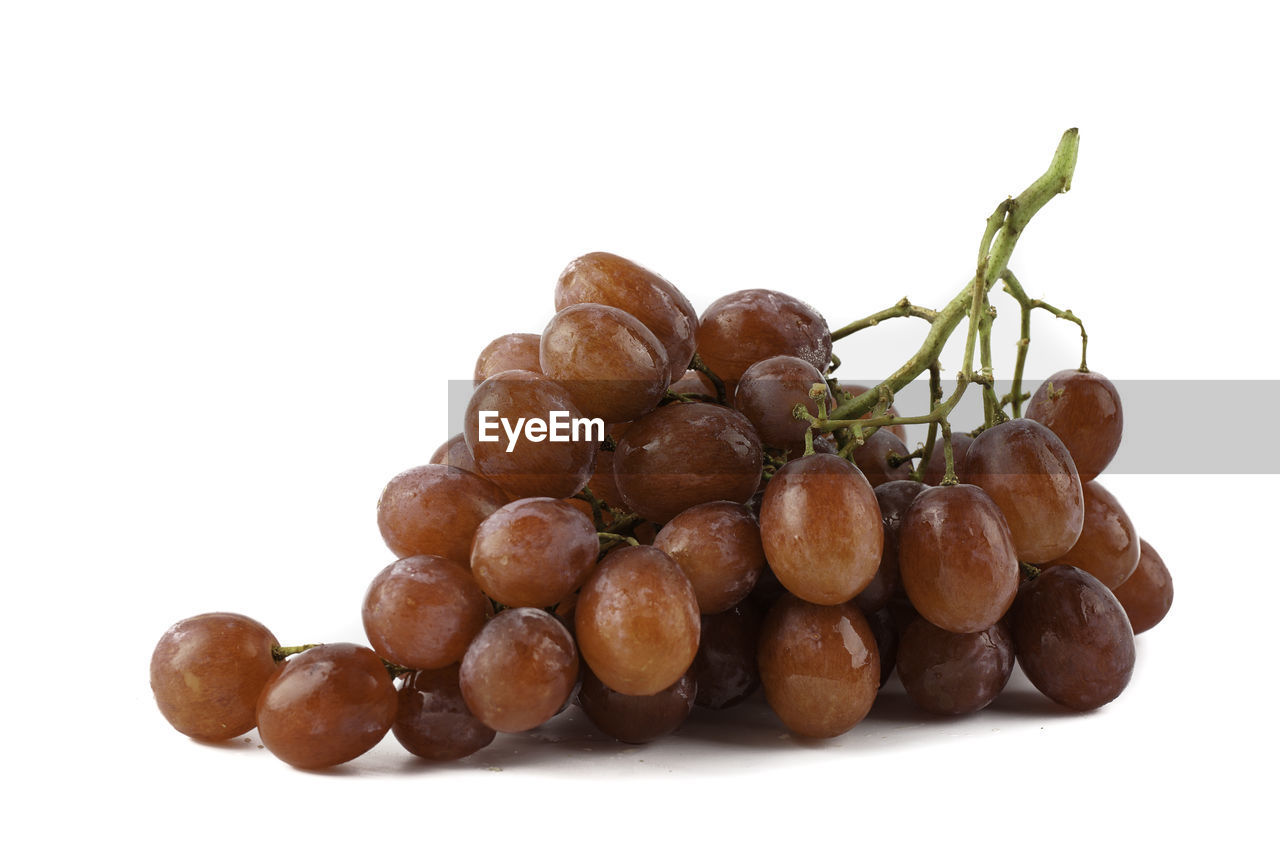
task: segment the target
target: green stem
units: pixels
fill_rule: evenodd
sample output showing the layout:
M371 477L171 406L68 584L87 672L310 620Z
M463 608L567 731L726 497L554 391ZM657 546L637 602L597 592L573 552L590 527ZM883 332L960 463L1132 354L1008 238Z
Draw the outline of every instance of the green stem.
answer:
M920 463L911 476L916 480L922 482L925 470L935 449L935 443L938 431L938 424L936 420L929 424L926 442L920 456ZM941 365L935 360L929 367L930 399L930 411L937 409L942 399L941 376Z
M831 333L832 342L838 341L857 332L877 325L884 320L901 317L916 317L932 322L936 319L938 311L913 304L905 297L892 306L855 321Z
M717 401L723 405L727 405L727 394L725 384L718 375L708 367L701 358L699 354L695 353L690 364L689 369L697 371L706 376L712 383L715 389Z
M323 645L324 644L308 644L293 646L276 646L272 648L272 655L274 660L281 663L289 657Z

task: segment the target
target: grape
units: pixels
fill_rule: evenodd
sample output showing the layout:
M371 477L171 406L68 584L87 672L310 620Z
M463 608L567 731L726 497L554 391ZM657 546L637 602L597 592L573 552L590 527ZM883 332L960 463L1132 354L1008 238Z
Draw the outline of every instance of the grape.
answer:
M749 421L737 411L713 404L695 402L669 404L632 423L613 456L616 481L624 505L649 521L664 525L682 511L699 504L722 500L743 503L755 493L762 473L763 453L760 441Z
M922 477L924 483L931 486L938 486L945 475L945 450L940 433L936 440L928 462L925 468ZM951 436L954 473L960 481L965 481L966 473L965 465L968 449L974 440L972 436L964 432L952 432Z
M702 372L690 369L686 371L673 382L668 390L674 394L698 394L714 398L716 397L716 389L710 379Z
M472 714L486 726L500 732L519 732L531 729L551 719L566 705L578 677L578 654L568 630L551 614L534 608L516 608L502 611L489 621L467 650L459 671L459 681L463 697Z
M697 693L697 682L690 673L686 673L669 686L652 695L640 696L628 695L612 690L587 669L584 673L579 698L582 707L588 718L604 733L626 743L644 744L675 731L691 713Z
M540 353L542 372L566 390L584 416L612 422L630 421L654 409L662 399L671 379L671 368L664 346L640 321L627 312L608 306L584 303L567 307L554 316L542 334Z
M691 671L698 686L696 705L718 710L736 705L752 694L761 684L756 656L760 630L765 610L749 598L723 612L703 616L701 620L701 635L697 654Z
M928 488L925 484L913 480L890 481L873 488L887 531L896 538L900 530L903 517L913 501Z
M979 632L959 634L946 631L921 618L910 625L900 640L897 653L897 666L900 678L909 697L919 708L938 714L960 715L975 712L989 705L1004 688L1012 672L1014 661L1012 633L1002 620Z
M880 680L880 661L873 635L865 617L854 604L818 605L787 594L775 604L766 617L759 642L758 663L766 701L790 731L806 737L831 738L851 729L866 716L876 698Z
M471 556L471 568L480 587L489 597L509 607L548 607L560 602L577 588L594 569L599 552L599 540L591 522L567 502L549 498L527 498L508 504L487 518L476 531Z
M420 555L402 559L386 567L372 580L365 597L362 612L363 624L371 646L382 657L396 664L414 669L436 669L459 661L485 622L488 603L472 575L465 566L436 555Z
M791 355L805 360L820 371L825 370L830 361L832 345L829 328L825 319L809 305L793 297L772 290L755 289L733 292L713 302L702 315L697 337L697 349L705 364L724 381L736 383L751 365L763 359L778 355Z
M855 449L852 456L853 461L866 477L869 483L874 487L893 481L904 481L910 479L913 469L913 464L909 459L895 466L891 461L890 456L905 458L910 453L901 439L887 429L879 429L865 439L865 443Z
M279 642L266 627L249 617L234 613L216 612L190 617L171 626L157 643L150 662L150 682L156 702L163 716L178 731L190 737L208 740L222 740L243 734L255 726L255 707L262 688L278 667L272 652Z
M750 593L765 565L765 559L758 522L742 504L720 501L693 507L679 514L661 529L652 544L673 558L692 583L701 612L705 614L722 612L741 601Z
M444 465L427 465L410 469L394 477L384 489L377 506L378 525L385 543L397 557L405 557L423 554L435 554L465 565L469 559L472 538L481 521L508 501L504 492L490 481L464 470Z
M513 497L543 496L565 498L580 491L591 475L599 442L594 435L579 434L579 440L566 442L534 441L523 435L512 447L502 427L498 429L499 440L479 442L479 412L493 411L514 426L521 419L549 420L552 412L565 412L568 419L581 418L581 413L561 386L539 374L519 370L504 372L489 378L477 388L467 406L464 425L466 442L481 472Z
M1001 423L982 432L967 449L964 481L982 488L1000 508L1008 524L1019 559L1028 562L1039 562L1061 555L1077 541L1084 523L1085 509L1081 483L1070 455L1060 440L1047 428L1035 421L1021 418Z
M820 604L835 604L847 601L870 584L879 566L883 547L883 526L876 497L862 472L842 457L826 454L816 454L790 461L777 472L766 487L760 513L762 537L766 558L778 580L791 592L804 600Z
M1126 614L1114 595L1095 577L1070 565L1057 565L1046 569L1022 587L1014 606L1012 624L1017 660L1034 686L1050 699L1075 710L1091 710L1114 700L1129 683L1135 662L1134 635Z
M368 648L345 642L319 646L289 658L266 685L257 704L257 722L262 744L278 758L298 768L315 769L337 765L356 758L371 749L388 733L396 717L398 700L394 683L378 656Z
M1111 590L1119 586L1136 570L1140 556L1140 542L1133 524L1116 498L1096 481L1084 484L1084 523L1079 539L1069 550L1049 561L1075 566L1097 577Z
M470 755L493 741L496 733L473 716L465 704L459 684L459 665L455 664L438 669L417 671L406 676L398 692L398 707L391 733L410 753L432 761L451 761Z
M582 655L590 669L610 688L629 695L651 695L668 687L689 669L697 651L700 633L700 621L696 595L690 581L671 558L655 547L642 545L612 550L599 564L596 571L581 588L575 614L576 634Z
M851 397L856 397L870 390L870 386L855 384L848 384L842 382L838 384L842 390ZM905 426L901 424L894 424L883 428L888 430L905 443L907 436ZM900 417L899 411L891 404L886 410L885 415L892 417ZM872 411L861 415L861 419L868 419L872 417Z
M473 382L476 387L487 379L507 370L525 370L540 374L540 335L529 333L514 333L499 337L488 344L481 352L477 360L474 372Z
M892 534L887 525L882 521L884 533L881 557L878 567L870 583L852 599L866 615L878 610L887 604L900 585L900 574L898 562L898 549L896 535Z
M446 465L464 470L478 475L481 475L475 461L465 443L465 436L461 433L457 433L436 449L428 460L428 465Z
M1006 613L1019 587L1019 564L1007 523L993 500L982 490L972 485L936 486L921 493L906 512L899 534L899 564L902 583L913 606L924 617L937 626L954 633L973 633L990 627Z
M1135 634L1148 630L1160 622L1170 610L1173 598L1173 587L1170 573L1160 555L1144 540L1140 540L1140 557L1136 570L1122 583L1112 590L1124 609Z
M880 662L879 685L882 688L895 668L899 644L898 631L893 614L888 606L869 612L863 610L877 647Z
M672 284L656 274L630 261L613 254L597 252L585 255L571 262L561 274L555 290L555 307L558 312L577 303L595 303L621 309L633 315L651 331L662 344L669 358L672 373L677 377L691 362L697 338L698 317L688 299Z
M814 384L825 388L826 412L834 410L835 402L819 369L803 359L787 354L764 359L753 364L742 374L733 399L734 407L750 420L764 445L786 451L794 458L801 455L805 448L805 436L810 428L808 422L796 419L792 413L797 405L803 405L814 417L819 414L818 402L809 396Z
M1058 436L1071 454L1082 482L1091 481L1110 463L1119 448L1123 430L1123 413L1118 392L1113 383L1100 373L1077 370L1065 370L1054 374L1035 391L1027 407L1026 416L1043 424Z

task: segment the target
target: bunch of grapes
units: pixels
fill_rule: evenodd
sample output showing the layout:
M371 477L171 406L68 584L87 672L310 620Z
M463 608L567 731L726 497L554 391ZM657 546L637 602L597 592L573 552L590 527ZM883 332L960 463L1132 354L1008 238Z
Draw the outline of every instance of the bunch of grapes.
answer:
M1054 375L1029 396L1019 390L1025 343L1020 343L1013 393L996 399L989 367L989 287L1001 280L1028 314L1039 307L1078 323L1074 315L1026 298L1006 263L1017 235L1037 208L1070 185L1076 135L1068 132L1048 173L989 219L975 279L943 310L901 303L834 332L816 309L781 292L756 289L728 294L699 314L672 283L616 254L594 253L570 262L555 287L555 314L541 334L506 334L481 351L463 433L446 440L427 463L391 478L378 503L378 529L396 559L371 580L362 608L368 643L283 647L263 625L243 615L216 612L183 620L164 634L151 660L151 684L161 712L177 730L199 739L226 739L257 727L265 748L297 768L326 768L358 757L391 732L409 752L437 762L461 758L487 746L498 732L524 732L543 724L576 702L599 730L624 742L644 743L676 730L696 705L715 710L741 703L758 689L786 728L807 737L836 737L864 719L894 667L913 703L945 716L977 712L1001 693L1017 660L1033 684L1052 700L1078 711L1098 708L1123 692L1134 668L1134 635L1160 622L1172 602L1170 574L1115 498L1095 480L1120 445L1124 417L1114 384L1083 365ZM885 382L866 388L840 383L832 341L896 315L926 318L932 330L920 352ZM966 359L951 397L941 395L937 354L952 330L968 318ZM892 395L927 370L934 385L930 412L902 418ZM971 433L952 432L948 416L969 385L982 388L985 418ZM928 441L910 451L903 424L928 424ZM574 427L554 441L555 412ZM486 432L486 412L504 425Z

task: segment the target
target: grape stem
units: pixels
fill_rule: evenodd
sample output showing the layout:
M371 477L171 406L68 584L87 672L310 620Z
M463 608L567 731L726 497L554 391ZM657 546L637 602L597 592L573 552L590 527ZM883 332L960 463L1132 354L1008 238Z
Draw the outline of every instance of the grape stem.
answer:
M915 305L905 297L894 305L849 324L831 333L831 338L833 342L840 340L859 331L875 326L885 320L900 317L917 317L933 323L939 313L935 310ZM835 362L833 369L839 365L839 361L833 358Z
M1081 371L1087 371L1087 346L1088 338L1083 322L1069 310L1061 310L1041 300L1029 298L1017 278L1011 270L1006 269L1001 277L1004 283L1003 290L1011 296L1019 303L1021 311L1021 326L1020 337L1016 345L1017 351L1011 390L1008 399L1012 405L1013 417L1020 417L1024 396L1021 390L1023 371L1030 342L1032 311L1037 308L1045 310L1054 316L1074 323L1079 326L1081 334Z
M701 373L711 381L715 389L717 401L722 405L727 405L727 395L724 383L719 376L706 365L699 354L695 353L688 368Z
M285 661L290 656L301 653L313 648L323 645L324 644L306 644L294 646L276 646L272 648L272 657L277 663Z

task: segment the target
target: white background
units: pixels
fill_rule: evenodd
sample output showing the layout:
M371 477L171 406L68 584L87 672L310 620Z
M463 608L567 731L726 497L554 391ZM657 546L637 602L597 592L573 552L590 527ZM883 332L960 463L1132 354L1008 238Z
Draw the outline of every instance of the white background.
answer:
M373 521L381 485L444 441L446 380L469 377L476 354L495 335L543 327L559 269L582 252L608 249L646 264L677 283L700 310L724 292L753 286L786 290L820 307L834 327L906 296L940 306L970 277L983 221L998 201L1040 175L1065 127L1082 128L1075 186L1036 217L1012 260L1029 292L1078 311L1091 331L1090 365L1116 379L1274 378L1277 213L1274 23L1253 4L1004 4L964 9L932 4L613 4L64 3L6 4L0 18L0 333L6 732L5 834L27 848L115 840L138 849L356 849L356 844L583 848L758 844L1042 849L1240 842L1261 828L1274 790L1274 653L1276 476L1185 477L1176 474L1103 478L1173 570L1178 596L1168 621L1142 637L1133 685L1113 706L1077 717L1036 699L1019 675L999 705L965 722L928 721L891 690L872 719L830 744L793 743L758 709L699 719L672 741L631 751L559 724L543 737L505 738L458 767L424 767L389 741L340 772L294 772L251 743L202 747L169 730L151 702L146 669L153 642L177 618L221 608L259 617L286 643L360 638L359 605L366 583L389 560ZM1169 400L1168 429L1186 431L1185 453L1239 453L1250 400ZM853 374L883 375L915 349L924 325L904 319L836 348ZM1038 317L1028 374L1041 377L1076 358L1074 328ZM1012 304L999 295L997 371L1012 365Z

